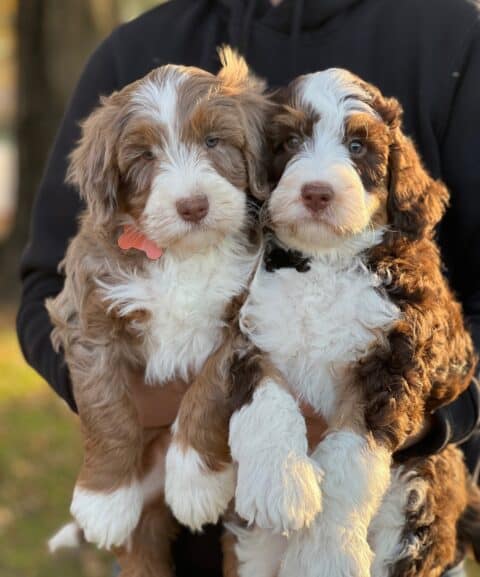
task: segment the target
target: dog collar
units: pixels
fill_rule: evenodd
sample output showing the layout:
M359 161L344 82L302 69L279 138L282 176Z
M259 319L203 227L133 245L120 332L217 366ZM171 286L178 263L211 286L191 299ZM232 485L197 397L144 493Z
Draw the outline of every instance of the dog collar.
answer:
M283 247L277 237L272 233L266 233L267 239L265 246L264 257L264 265L267 272L274 272L277 270L284 268L292 268L297 270L297 272L304 273L310 271L310 258L305 256L301 252Z

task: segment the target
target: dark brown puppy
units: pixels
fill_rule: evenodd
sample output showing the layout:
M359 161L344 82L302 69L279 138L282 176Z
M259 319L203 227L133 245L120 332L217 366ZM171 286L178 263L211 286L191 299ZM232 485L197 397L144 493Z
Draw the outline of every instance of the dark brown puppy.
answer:
M434 230L448 202L447 188L427 174L412 143L401 131L401 108L396 100L383 97L377 89L346 71L334 69L298 78L280 96L279 108L269 125L272 155L271 174L274 187L265 210L266 223L274 234L266 249L265 263L257 273L240 316L246 333L284 376L296 397L306 399L327 421L331 430L311 455L322 470L322 510L311 526L287 538L261 529L284 529L257 514L255 503L267 499L269 511L283 506L289 495L267 490L272 473L259 457L258 423L263 420L274 431L285 414L287 400L279 401L273 386L256 389L252 402L233 416L230 429L232 454L239 463L239 479L253 479L237 488L237 512L257 525L252 531L236 528L240 575L324 577L413 575L438 576L455 560L456 525L465 509L471 488L460 453L451 447L440 455L392 467L391 456L407 438L421 431L426 415L452 400L469 385L477 360L458 304L442 275L439 251L434 240Z

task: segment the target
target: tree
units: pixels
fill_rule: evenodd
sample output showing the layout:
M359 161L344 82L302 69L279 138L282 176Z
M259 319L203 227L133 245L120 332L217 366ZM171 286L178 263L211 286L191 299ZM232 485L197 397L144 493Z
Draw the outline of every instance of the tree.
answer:
M17 21L18 43L18 96L16 130L18 145L18 168L19 180L17 208L13 230L4 243L0 245L0 299L10 299L16 296L18 284L16 279L19 259L28 237L30 214L34 196L57 128L69 97L87 56L102 37L117 23L119 11L118 0L19 0Z

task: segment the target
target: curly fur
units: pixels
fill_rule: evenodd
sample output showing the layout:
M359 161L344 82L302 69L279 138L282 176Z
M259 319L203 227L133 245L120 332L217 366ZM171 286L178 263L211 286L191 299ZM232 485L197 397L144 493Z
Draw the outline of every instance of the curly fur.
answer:
M227 441L229 416L256 385L235 378L234 387L246 386L248 392L232 394L229 368L233 363L240 374L239 353L247 364L257 355L237 328L238 309L258 256L248 195L262 196L263 120L269 105L263 94L264 84L250 74L244 61L227 49L223 53L224 66L217 77L198 69L167 65L101 101L100 105L83 123L81 139L72 154L67 179L77 187L86 204L78 233L70 244L63 264L65 284L61 294L46 303L54 328L51 339L57 349L63 349L70 373L84 437L84 462L77 481L72 510L87 539L115 551L122 566L122 576L173 575L169 548L177 526L165 503L164 487L179 491L169 483L169 460L165 461L171 437L163 431L142 431L131 395L132 380L147 377L154 387L176 381L190 385L172 433L175 450L186 457L175 462L188 474L194 472L194 481L217 484L231 466ZM141 252L120 250L116 242L125 224L132 224L166 251L160 261L150 262ZM178 200L200 192L208 196L210 210L200 226L184 222L175 207ZM198 504L200 517L193 510L190 525L197 527L218 517L232 496L217 493L217 501ZM216 146L206 146L206 136L216 137ZM136 508L128 506L133 494Z
M477 508L466 509L469 487L464 465L455 449L448 449L437 456L404 463L401 478L389 459L408 437L421 431L426 415L456 398L469 384L477 361L470 336L464 326L461 308L442 274L440 255L434 239L435 228L449 203L446 187L428 175L411 140L402 133L401 108L397 100L384 97L378 89L346 71L333 69L301 77L276 96L277 108L270 122L270 177L276 183L262 215L284 249L301 252L309 264L302 272L292 269L258 270L243 311L243 325L253 342L268 354L296 394L306 400L326 418L332 430L311 456L323 470L322 491L323 510L314 523L287 542L277 568L281 576L327 577L379 575L439 575L455 561L457 528L468 541L476 531ZM322 211L312 212L303 197L304 186L313 184L333 193ZM242 537L241 554L252 562L255 544L246 552L249 540ZM373 566L370 545L378 556ZM422 487L422 495L415 495L414 486ZM277 425L272 413L272 429Z

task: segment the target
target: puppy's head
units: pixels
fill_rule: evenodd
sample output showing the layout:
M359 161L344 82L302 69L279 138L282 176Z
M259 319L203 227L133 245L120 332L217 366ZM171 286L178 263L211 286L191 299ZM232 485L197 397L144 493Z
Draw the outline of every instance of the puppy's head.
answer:
M247 220L247 194L261 198L264 193L265 180L263 164L264 152L264 117L267 107L263 83L251 75L245 61L228 49L221 52L222 68L216 77L199 69L168 65L155 70L144 78L103 100L100 106L83 123L81 140L71 156L68 180L78 186L95 226L103 227L133 220L137 227L149 238L163 248L198 248L216 243L227 235L236 234L244 228Z
M443 214L448 195L444 186L432 180L425 171L411 141L401 133L401 107L395 99L384 98L377 89L344 70L330 69L301 77L292 82L287 89L278 95L278 108L269 127L269 138L272 155L271 176L274 186L268 205L269 219L278 236L288 245L307 253L314 254L353 242L368 231L385 227L414 239L430 233Z

